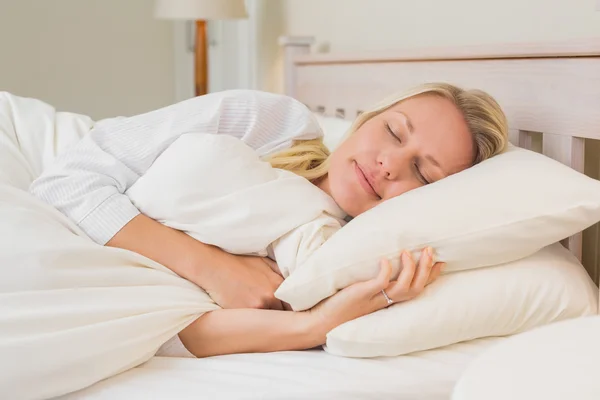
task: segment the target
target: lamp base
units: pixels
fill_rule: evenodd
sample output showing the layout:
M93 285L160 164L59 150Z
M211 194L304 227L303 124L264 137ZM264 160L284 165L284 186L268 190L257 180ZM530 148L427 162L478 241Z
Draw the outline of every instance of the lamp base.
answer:
M195 95L200 96L208 93L208 65L207 42L207 24L205 20L196 20L195 61Z

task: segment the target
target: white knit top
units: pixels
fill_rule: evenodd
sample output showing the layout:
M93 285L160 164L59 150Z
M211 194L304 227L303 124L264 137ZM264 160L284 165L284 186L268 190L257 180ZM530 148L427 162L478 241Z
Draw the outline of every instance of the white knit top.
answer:
M70 218L97 243L105 244L125 225L140 212L124 193L147 171L157 157L183 133L198 133L227 134L241 139L263 156L288 147L297 139L314 139L323 135L318 123L308 108L296 100L286 96L252 90L231 90L193 98L158 110L135 116L113 118L98 122L88 134L57 158L56 162L31 184L30 192L55 207Z

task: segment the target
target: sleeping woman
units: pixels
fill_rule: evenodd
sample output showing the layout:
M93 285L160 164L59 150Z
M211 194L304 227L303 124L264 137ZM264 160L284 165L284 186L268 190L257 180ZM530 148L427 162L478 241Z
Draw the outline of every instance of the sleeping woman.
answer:
M503 151L507 143L508 130L505 116L496 101L486 93L475 90L466 91L448 84L426 84L385 100L359 116L341 144L331 154L322 142L322 132L309 109L293 98L258 91L234 90L201 96L141 115L105 120L99 123L80 141L65 152L31 185L31 192L69 217L97 243L134 251L163 265L205 290L222 309L204 314L178 334L183 345L196 357L238 353L309 349L325 343L326 334L338 325L386 307L392 302L406 301L415 297L438 276L442 265L434 262L433 249L424 249L418 264L405 252L402 257L402 270L396 281L390 281L391 266L383 259L380 274L374 279L349 286L306 311L293 312L273 295L283 279L275 262L267 257L236 255L202 242L183 232L156 221L140 211L125 193L148 171L159 156L184 134L203 134L228 135L239 139L275 168L291 172L307 180L335 203L346 217L354 217L389 199L461 171Z

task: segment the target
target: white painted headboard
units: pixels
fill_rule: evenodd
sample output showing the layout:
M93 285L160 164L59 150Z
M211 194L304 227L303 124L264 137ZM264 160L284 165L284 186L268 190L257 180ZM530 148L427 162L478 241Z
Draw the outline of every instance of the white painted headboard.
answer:
M600 177L600 75L600 38L584 41L538 44L519 44L449 48L406 49L395 52L363 54L310 54L313 39L309 37L283 37L280 41L285 53L285 93L303 102L312 110L327 116L352 120L366 107L393 93L424 82L445 81L462 87L482 89L494 96L501 105L509 120L511 140L513 144L540 152L596 179ZM597 224L589 229L566 240L564 244L580 259L596 283L600 280L599 260L600 238Z

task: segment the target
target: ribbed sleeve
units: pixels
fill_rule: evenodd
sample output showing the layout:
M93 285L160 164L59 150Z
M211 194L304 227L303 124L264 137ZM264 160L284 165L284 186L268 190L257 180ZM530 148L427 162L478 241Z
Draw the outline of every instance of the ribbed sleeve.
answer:
M105 244L126 224L140 212L129 200L125 193L149 168L157 157L182 134L227 134L241 139L258 152L262 156L290 146L294 140L315 138L322 135L320 128L310 112L302 103L285 96L258 91L242 90L233 90L197 97L151 112L130 117L119 117L101 121L81 140L58 157L54 164L32 183L29 191L74 220L96 243Z

